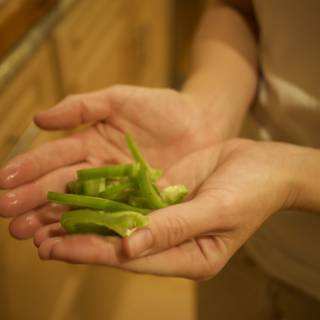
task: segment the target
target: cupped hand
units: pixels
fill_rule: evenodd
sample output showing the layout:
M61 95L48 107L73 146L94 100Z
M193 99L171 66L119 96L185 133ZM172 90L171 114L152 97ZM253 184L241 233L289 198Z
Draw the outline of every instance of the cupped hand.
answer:
M52 210L59 212L59 207L46 204L46 195L48 190L63 191L68 181L74 178L75 171L83 167L100 166L106 164L131 161L125 144L124 133L129 132L136 138L148 161L154 166L164 169L185 155L220 139L218 132L214 133L212 129L203 125L203 115L197 107L191 96L169 89L151 89L140 87L118 85L100 91L84 94L69 96L53 108L38 114L35 118L36 124L41 128L48 130L70 129L75 128L83 124L91 124L80 132L66 138L48 143L15 158L0 171L0 188L10 190L0 197L0 215L6 217L18 217L11 222L11 232L15 237L23 239L32 236L36 229L45 222L51 221Z
M210 278L220 271L234 253L270 215L293 204L295 193L293 178L295 170L291 161L295 156L295 148L286 144L255 142L244 140L233 140L196 152L186 157L167 170L165 178L168 183L185 183L193 193L187 202L155 211L150 216L150 225L135 232L129 237L122 239L114 237L102 237L94 235L65 235L58 221L43 226L36 232L34 240L38 248L41 259L53 259L74 263L97 264L116 267L136 272L170 276L178 276L200 280Z

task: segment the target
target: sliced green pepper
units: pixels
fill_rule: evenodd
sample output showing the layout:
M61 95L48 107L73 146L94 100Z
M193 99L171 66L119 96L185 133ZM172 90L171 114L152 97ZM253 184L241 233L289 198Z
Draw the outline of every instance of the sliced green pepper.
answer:
M155 183L162 174L161 170L155 169L150 166L144 158L137 144L131 135L126 134L126 140L133 157L136 162L132 164L121 164L98 168L84 169L77 172L78 176L78 180L68 183L68 191L73 194L68 194L53 192L48 192L48 200L67 205L85 208L67 212L63 214L61 222L65 229L70 233L94 233L106 235L116 235L127 236L136 228L143 227L149 222L145 216L153 209L163 208L169 205L181 202L187 194L187 189L181 185L167 187L162 192L158 189Z
M98 196L107 199L119 201L126 201L131 193L135 190L135 184L131 181L113 181L106 185L106 186L105 190L98 194Z
M169 186L163 189L161 193L163 198L169 205L176 204L183 201L183 199L187 196L188 192L188 189L183 185L172 185L174 186Z
M100 193L104 191L106 188L106 181L104 178L101 178L97 179L93 179L80 181L78 181L82 183L82 193L85 195L92 196L96 196Z
M82 192L82 185L81 181L75 180L77 181L72 181L68 183L67 188L68 192L70 193L77 194L81 194Z
M149 171L146 167L142 166L139 171L138 176L137 182L139 186L140 192L141 194L145 199L151 209L158 209L163 208L167 206L166 202L163 200L156 190L151 180Z
M147 202L144 197L139 196L131 195L128 200L128 204L135 207L148 208L149 206Z
M130 134L126 133L125 135L127 144L130 151L132 155L136 162L140 164L141 166L145 166L150 172L150 176L152 181L154 182L158 180L162 175L163 174L162 170L158 169L155 169L150 166L144 158L137 144L134 139Z
M130 134L126 133L125 136L128 147L131 152L132 155L136 162L141 164L141 165L146 167L149 168L149 166L147 162L145 160L137 144L133 138Z
M114 165L96 168L84 169L78 171L77 174L79 180L84 180L100 178L115 178L127 176L132 176L136 174L137 170L136 164L117 164L119 165Z
M128 236L137 228L140 228L148 224L148 218L145 216L136 212L128 211L110 212L90 210L75 210L66 212L62 215L61 222L64 229L69 233L96 233L106 235L113 234L109 231L117 232L116 233L123 237Z
M48 200L62 204L67 205L88 208L100 210L107 210L112 212L115 211L132 211L141 213L146 214L150 212L150 210L141 208L134 207L123 203L97 197L87 196L82 195L68 194L56 192L48 192Z

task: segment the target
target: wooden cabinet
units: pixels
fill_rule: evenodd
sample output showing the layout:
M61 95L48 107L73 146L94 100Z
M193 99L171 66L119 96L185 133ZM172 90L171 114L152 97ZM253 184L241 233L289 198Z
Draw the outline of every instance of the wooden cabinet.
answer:
M134 58L133 62L136 76L136 81L139 85L156 86L168 86L170 79L171 57L172 27L172 1L168 0L132 0L129 5L132 6L132 41L133 43L132 50Z
M75 2L70 10L53 29L46 43L38 50L15 79L0 92L0 114L1 118L0 135L0 159L23 151L38 143L47 141L55 135L51 133L41 136L32 124L32 118L38 110L50 107L66 94L94 90L117 83L126 83L139 85L158 86L168 85L170 65L170 42L171 0L80 0ZM151 319L178 318L192 320L194 307L193 284L182 280L164 279L143 276L139 277L121 271L104 268L82 267L52 262L43 264L38 258L31 241L17 242L8 235L8 221L0 220L0 282L1 318L11 320L19 319L50 320L108 319L117 320L128 319L137 313L141 319Z
M170 34L171 8L169 0L128 0L108 1L98 0L93 2L80 1L74 10L57 27L54 32L54 40L55 40L63 86L66 93L80 92L94 90L117 83L123 83L158 86L168 85L170 62Z
M37 132L31 121L37 110L50 107L59 99L66 94L95 90L117 83L154 86L168 86L170 73L170 40L171 0L103 0L89 1L81 0L76 2L52 32L52 36L34 55L15 79L5 88L0 93L0 115L3 123L0 129L0 142L2 146L0 153L0 161L4 162L8 156L12 156L26 149Z
M32 123L32 119L35 113L40 110L51 106L58 100L58 94L55 73L51 61L51 53L47 44L44 44L32 58L28 64L21 70L14 81L3 88L0 97L0 115L1 119L0 134L0 159L2 163L9 156L23 150L18 146L27 146L33 139L37 132Z
M64 87L66 93L80 92L93 90L119 82L131 82L130 75L131 77L130 67L131 61L127 59L128 45L128 37L127 30L129 29L128 22L126 18L126 4L124 0L112 1L97 0L93 2L85 1L81 1L76 7L57 27L54 32L54 38L56 45L60 70Z

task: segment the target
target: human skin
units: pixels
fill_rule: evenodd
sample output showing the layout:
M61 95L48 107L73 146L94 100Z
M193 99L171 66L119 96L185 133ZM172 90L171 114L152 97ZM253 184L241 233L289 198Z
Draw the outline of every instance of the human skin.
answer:
M217 273L234 253L255 230L274 212L287 207L319 210L318 198L315 191L319 180L319 151L283 144L261 143L239 140L233 140L223 143L218 142L236 135L256 90L256 49L254 37L246 20L235 10L224 5L208 10L201 23L195 43L193 72L181 92L168 89L152 89L123 86L113 87L97 92L69 97L54 108L37 116L35 120L39 127L52 130L74 128L83 123L95 123L90 127L75 135L53 143L49 143L16 158L0 171L0 187L10 190L0 198L0 215L13 218L10 227L11 233L16 237L22 239L34 236L41 259L57 259L70 262L111 265L137 272L182 276L194 279L205 279ZM63 191L77 169L109 163L130 161L125 149L123 135L125 131L131 132L137 139L144 153L153 166L159 166L165 169L165 179L162 183L186 183L194 195L186 203L159 210L152 214L150 226L123 240L115 238L103 238L96 236L65 236L58 222L62 208L46 204L46 194L48 190ZM300 163L308 163L306 168Z
M150 216L150 225L137 231L127 238L103 237L92 235L77 235L67 236L58 222L49 224L41 228L36 232L34 240L42 259L55 259L73 263L99 264L121 268L129 271L169 276L176 276L199 280L204 280L216 275L232 256L267 218L281 210L288 209L302 209L320 212L320 200L318 195L320 176L320 150L281 143L256 142L248 140L234 139L193 153L180 160L167 170L163 184L184 183L192 193L187 202L155 211Z
M75 171L81 168L119 162L126 162L130 161L125 143L124 132L129 132L136 137L148 161L154 166L164 169L187 154L228 138L235 135L254 95L256 84L256 56L255 39L248 24L241 14L227 6L221 6L208 10L201 22L195 41L194 50L194 67L191 75L181 92L169 89L155 89L119 85L95 92L69 96L53 108L36 116L35 123L41 128L48 130L70 129L88 123L92 125L72 136L53 142L48 143L15 158L0 170L0 187L9 191L0 197L0 215L13 218L9 228L16 238L30 238L39 227L55 219L55 215L51 213L60 211L57 206L47 205L46 194L48 190L63 191L67 182L73 179ZM219 21L219 27L212 21ZM238 78L242 79L240 87Z

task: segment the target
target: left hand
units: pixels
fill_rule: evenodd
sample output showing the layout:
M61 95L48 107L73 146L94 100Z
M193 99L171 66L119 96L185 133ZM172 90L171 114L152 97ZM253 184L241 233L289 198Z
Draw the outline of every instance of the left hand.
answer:
M179 276L199 280L210 278L220 271L230 258L270 215L281 209L289 207L294 203L295 192L291 183L295 170L292 159L295 155L295 147L287 144L256 142L237 139L191 154L166 171L166 180L171 183L185 183L193 193L193 197L187 202L156 211L150 215L150 224L127 238L105 237L94 235L65 235L58 221L41 227L35 235L34 241L38 248L41 259L53 259L74 263L97 264L117 267L135 272L171 276ZM196 162L198 166L190 165Z
M35 231L44 223L48 223L58 216L59 207L47 204L47 191L64 191L68 182L74 179L75 172L83 167L100 166L112 163L130 162L131 158L124 139L124 132L129 132L136 138L146 159L152 166L164 169L176 162L187 154L222 140L226 134L222 119L217 117L215 123L208 122L208 114L202 110L199 103L189 94L181 93L171 89L160 89L120 85L116 85L99 91L69 96L52 108L36 115L35 120L36 124L43 129L54 130L76 128L82 124L87 125L77 132L64 138L46 143L14 158L5 167L0 170L0 188L7 189L6 193L0 196L0 216L11 218L10 231L13 236L23 240L33 236Z

